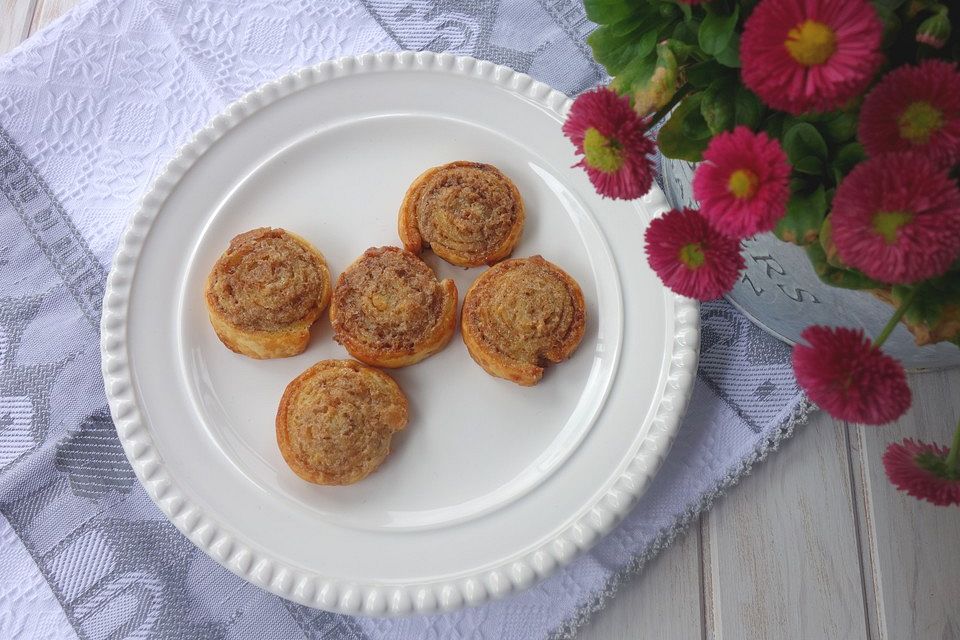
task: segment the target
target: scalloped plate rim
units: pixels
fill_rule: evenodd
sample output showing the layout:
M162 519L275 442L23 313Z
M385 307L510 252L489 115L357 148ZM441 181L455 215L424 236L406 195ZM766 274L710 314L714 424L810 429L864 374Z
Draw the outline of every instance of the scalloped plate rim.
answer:
M497 568L451 582L440 580L408 585L348 584L299 571L244 545L225 525L212 519L181 493L154 447L132 387L125 320L138 254L160 209L178 182L214 142L239 123L280 98L335 77L375 70L405 69L438 70L481 78L525 97L560 116L567 112L572 100L547 85L506 67L469 57L425 52L387 52L349 56L293 71L250 92L230 104L176 152L147 193L120 238L106 286L101 321L101 366L106 394L119 439L137 477L151 499L171 522L202 551L238 576L277 595L304 605L339 613L384 616L437 613L475 605L530 587L591 547L626 515L659 469L673 441L692 392L699 354L699 306L696 301L673 295L675 331L668 374L650 432L635 452L630 466L599 499L581 509L582 515L572 526L531 552L521 552ZM645 197L650 208L666 208L665 194L655 185Z

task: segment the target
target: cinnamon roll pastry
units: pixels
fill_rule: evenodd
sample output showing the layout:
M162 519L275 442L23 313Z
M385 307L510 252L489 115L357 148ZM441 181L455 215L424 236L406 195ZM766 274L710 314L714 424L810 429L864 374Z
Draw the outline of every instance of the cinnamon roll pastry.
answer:
M232 239L227 249L217 260L206 281L205 300L210 321L221 342L233 351L253 358L262 359L292 356L303 352L309 340L309 330L327 305L331 294L330 276L323 256L304 239L285 230L264 227L245 232Z
M584 334L586 311L582 292L578 284L563 270L538 255L528 258L507 260L488 269L472 284L464 299L461 324L462 337L472 358L490 374L526 386L531 386L541 380L546 362L558 363L566 359L575 351Z
M393 368L411 365L441 350L451 339L456 326L457 287L451 279L439 281L431 268L413 254L396 247L369 248L340 275L333 293L330 316L336 339L357 359L371 365Z
M426 170L410 186L400 207L398 227L401 240L406 250L419 255L426 246L444 260L458 266L469 267L493 264L509 256L520 237L525 219L524 205L517 186L493 165L463 161L458 161Z
M408 418L408 404L405 396L393 379L385 373L351 360L325 360L315 364L289 383L282 396L276 418L276 435L279 448L286 463L301 479L318 484L343 485L355 483L376 470L388 455L393 434L406 426Z

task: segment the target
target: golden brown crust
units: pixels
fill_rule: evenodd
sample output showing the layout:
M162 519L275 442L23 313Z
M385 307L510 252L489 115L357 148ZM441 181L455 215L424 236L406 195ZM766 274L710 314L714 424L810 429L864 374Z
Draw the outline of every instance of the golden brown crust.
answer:
M568 358L580 343L584 333L586 314L584 299L579 285L563 270L538 255L530 258L507 260L487 270L471 286L465 295L461 323L462 336L472 358L490 374L527 386L535 385L542 377L546 361L557 363Z
M205 300L211 324L222 343L235 352L259 359L293 356L304 351L309 340L309 329L328 304L331 293L330 276L323 255L301 237L284 230L264 227L237 235L214 265L206 281Z
M327 360L316 363L288 384L280 401L276 418L276 435L279 448L285 461L298 476L310 482L327 485L343 485L355 483L375 471L389 454L392 435L406 426L408 419L408 405L406 397L393 379L384 373L351 360Z
M456 328L457 289L453 280L438 281L432 269L413 254L396 247L369 248L339 276L332 298L330 316L336 339L357 359L371 365L394 368L412 365L437 352L448 344Z
M427 247L444 260L458 266L469 267L493 264L509 256L521 236L525 217L524 203L515 184L493 165L463 161L458 161L428 169L411 184L400 207L398 229L401 241L407 250L418 255Z

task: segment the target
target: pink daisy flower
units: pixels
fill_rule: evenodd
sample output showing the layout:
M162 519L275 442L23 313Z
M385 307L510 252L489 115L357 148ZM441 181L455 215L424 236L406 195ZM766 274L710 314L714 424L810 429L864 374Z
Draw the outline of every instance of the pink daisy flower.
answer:
M718 298L732 288L745 264L738 241L719 233L696 210L685 209L670 211L651 222L645 234L645 249L649 264L668 288L681 295L704 301Z
M861 108L858 135L867 152L874 156L894 151L918 150L936 160L943 166L950 166L960 160L960 71L955 63L932 59L915 66L902 66L888 73L867 96Z
M883 424L899 418L910 406L912 399L903 368L898 362L875 347L861 330L843 327L833 328L815 325L804 330L801 336L808 344L797 344L793 351L793 367L799 384L811 400L836 418L871 425Z
M885 154L858 164L839 186L833 200L831 217L834 241L842 261L860 270L873 279L889 283L911 283L940 275L947 270L960 253L960 190L944 169L938 168L931 159L919 154Z
M597 192L603 196L618 199L635 199L649 191L653 181L654 169L651 156L655 151L655 144L646 134L647 130L646 123L630 107L629 98L620 96L614 91L604 86L584 93L577 97L563 126L563 131L583 157L575 166L583 166Z
M948 449L940 445L906 439L899 443L891 443L884 454L882 460L887 475L894 486L914 497L941 506L960 504L960 475L956 468L951 469L947 462Z
M693 182L694 195L701 205L700 211L715 228L726 235L739 239L761 232L771 230L785 213L789 194L789 179L791 167L778 141L770 138L764 133L754 133L744 126L739 126L732 132L719 134L713 138L703 155L705 162L698 167Z
M742 80L770 107L794 114L835 109L864 91L882 61L880 46L884 27L868 0L762 0L747 19L741 40Z

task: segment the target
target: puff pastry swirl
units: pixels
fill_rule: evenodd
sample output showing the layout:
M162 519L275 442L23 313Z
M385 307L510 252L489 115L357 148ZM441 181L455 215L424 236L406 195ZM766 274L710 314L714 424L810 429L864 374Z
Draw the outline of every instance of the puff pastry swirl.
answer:
M490 374L526 386L534 385L541 379L546 362L558 363L568 358L580 343L584 333L586 314L584 299L580 287L566 272L538 255L528 258L507 260L492 267L477 278L465 295L461 323L462 336L472 358Z
M309 329L328 304L331 293L330 276L323 255L301 237L282 229L265 227L252 230L236 236L214 265L206 281L205 300L210 321L221 342L233 351L257 359L285 357L302 353L309 340Z
M376 470L388 455L393 434L406 426L408 418L408 405L406 397L392 378L383 372L350 360L326 360L317 363L289 383L281 399L276 418L276 435L279 448L286 463L299 477L310 482L327 485L342 485L355 483Z
M413 254L397 247L369 248L340 275L333 293L330 315L336 338L355 358L370 365L393 368L406 366L418 362L442 349L450 340L456 327L457 287L451 279L439 281L430 267Z
M400 207L398 229L402 243L408 251L419 255L426 246L444 260L458 266L469 267L493 264L509 256L520 237L525 219L524 203L515 184L494 166L475 162L458 161L429 169L420 175L410 186Z

